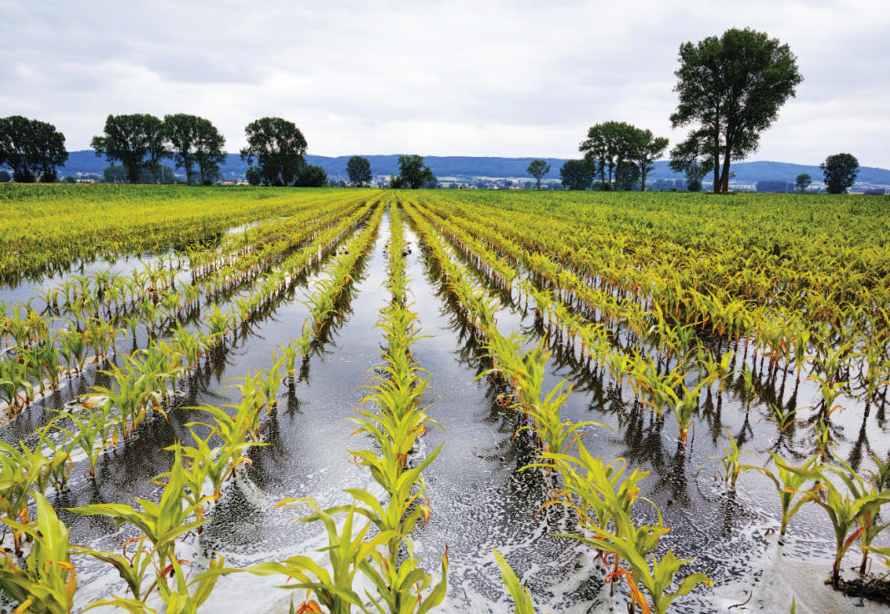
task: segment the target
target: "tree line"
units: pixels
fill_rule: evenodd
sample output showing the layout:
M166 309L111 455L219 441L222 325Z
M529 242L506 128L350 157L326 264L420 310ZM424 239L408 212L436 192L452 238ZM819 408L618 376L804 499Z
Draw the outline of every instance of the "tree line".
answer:
M670 117L672 128L690 127L685 140L673 147L670 153L670 169L685 174L689 191L699 191L706 176L712 173L714 193L728 193L732 161L740 160L757 150L762 132L774 123L783 104L796 94L796 88L802 81L795 56L788 46L762 32L746 29L728 29L721 37L711 36L695 44L686 41L679 48L680 68L674 73L678 80L674 88L680 98L677 109ZM584 154L582 159L566 161L560 171L562 183L568 189L645 190L647 174L668 146L668 139L623 122L610 121L592 126L578 150ZM827 192L842 193L852 186L858 171L858 160L848 152L829 156L821 165ZM540 186L544 160L535 160L526 171L535 178Z
M695 44L687 42L680 45L676 86L680 103L670 118L672 128L689 127L687 137L670 151L670 169L686 176L688 190L701 191L703 178L712 173L714 193L728 193L732 161L739 161L758 149L761 133L776 121L779 110L803 80L790 47L764 33L748 29L728 29L721 37L711 36ZM186 114L167 115L162 119L149 114L108 115L103 135L94 137L91 144L97 155L121 164L130 183L142 182L147 174L157 183L162 175L162 161L169 158L186 173L186 183L210 184L219 177L219 166L226 158L224 138L208 119ZM647 176L668 146L668 139L624 122L610 121L593 125L579 148L583 158L566 162L560 170L563 185L568 189L645 190ZM277 117L263 117L246 126L247 146L239 151L242 159L248 161L247 180L252 184L279 186L322 186L328 181L323 167L306 164L307 140L293 122ZM56 181L56 168L67 161L64 135L48 123L17 116L0 118L0 166L10 167L16 182ZM854 183L859 163L850 153L830 155L821 166L828 192L843 193ZM419 155L400 156L400 175L389 178L391 187L416 188L435 184L435 177ZM368 160L358 156L351 158L346 169L353 185L365 185L372 179ZM551 167L543 160L534 160L526 171L536 179L538 188Z

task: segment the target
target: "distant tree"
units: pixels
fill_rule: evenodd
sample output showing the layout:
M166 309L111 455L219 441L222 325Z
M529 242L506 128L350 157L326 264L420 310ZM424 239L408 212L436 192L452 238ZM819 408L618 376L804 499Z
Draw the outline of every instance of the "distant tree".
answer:
M52 124L19 116L0 117L0 166L7 166L12 170L13 178L16 182L30 183L40 177L41 181L49 183L54 182L57 177L56 167L63 165L68 160L68 154L65 148L65 137Z
M588 132L588 138L580 145L579 150L585 153L585 159L598 170L602 190L614 189L613 179L617 170L624 162L633 160L635 143L640 139L638 129L625 122L609 121L591 127Z
M594 178L594 173L589 164L586 160L567 160L560 169L561 182L564 187L569 190L585 190L589 188Z
M640 184L641 172L637 165L628 160L619 164L616 170L616 185L619 190L628 191L632 190Z
M245 174L246 179L250 185L255 186L262 184L262 172L258 167L254 166L249 166Z
M358 187L369 184L372 178L371 166L369 161L365 158L360 156L352 156L347 163L347 171L350 183Z
M65 176L62 181L65 183L69 184L73 184L77 182L77 179L73 176Z
M702 180L713 166L712 162L714 158L706 143L695 139L688 139L673 148L671 152L671 159L668 166L675 172L684 174L686 179L686 190L693 192L702 191ZM704 147L704 153L698 148Z
M636 164L639 172L640 184L641 191L645 191L646 187L646 179L649 172L654 168L654 164L658 159L663 154L669 143L668 139L664 137L655 137L651 131L647 129L635 129L631 138L630 148L628 154L628 159Z
M679 95L678 110L670 117L673 128L693 124L699 126L690 133L687 142L691 148L703 152L713 164L714 192L728 192L730 160L739 160L757 149L761 132L770 126L777 117L779 108L791 96L795 95L795 88L802 80L795 57L787 46L763 33L748 29L729 29L719 38L711 36L696 44L688 42L681 45L679 53L681 67L675 72L678 81L674 89Z
M4 170L0 170L0 183L5 183L11 181L12 177L8 172Z
M225 145L225 139L215 126L208 120L199 118L194 144L194 160L197 165L199 178L201 185L207 185L218 179L220 175L220 167L227 159L227 154L223 149Z
M551 165L545 161L540 159L536 159L529 163L526 172L535 178L536 182L536 189L541 190L541 180L551 169Z
M148 169L154 181L160 182L161 160L172 156L167 147L163 121L151 114L133 114L129 115L109 115L106 120L104 131L105 136L94 136L90 144L98 157L104 155L110 163L119 162L126 168L128 183L138 183L142 177L142 169Z
M172 167L168 165L159 165L155 170L148 168L143 169L141 177L141 183L152 183L167 184L182 183L176 176Z
M107 183L119 184L128 182L128 169L122 165L113 165L104 169L103 174L103 180Z
M812 181L811 177L808 173L803 173L796 176L795 186L796 190L801 193L805 192L807 188L811 185Z
M397 176L391 175L389 181L389 187L393 189L400 189L404 187L404 182L401 176Z
M213 124L208 120L197 116L179 113L174 115L166 115L164 119L164 130L167 139L173 147L175 167L184 169L186 173L186 184L193 184L194 168L197 164L199 171L199 183L202 185L209 182L219 174L219 164L226 160L226 154L222 150L225 140Z
M400 188L418 189L431 182L435 182L436 178L430 168L424 164L424 157L416 155L409 155L399 156L400 176L394 180L397 185L392 185L393 181L391 179L391 187Z
M859 165L858 161L852 154L846 153L841 153L828 156L820 166L823 172L824 180L827 190L831 194L841 194L846 192L853 184L858 174Z
M245 131L248 145L240 151L241 158L252 164L255 157L261 173L263 183L267 185L280 186L292 185L305 163L304 156L307 149L307 143L302 133L293 122L277 117L264 117L247 124Z
M296 182L296 187L323 187L327 181L327 174L323 167L314 165L304 165L301 169L297 177Z

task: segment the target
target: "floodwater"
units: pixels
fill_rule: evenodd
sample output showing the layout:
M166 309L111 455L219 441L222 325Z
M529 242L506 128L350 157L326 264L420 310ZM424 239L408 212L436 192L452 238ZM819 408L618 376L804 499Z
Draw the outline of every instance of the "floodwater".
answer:
M573 613L618 611L587 546L554 533L576 533L571 516L556 506L539 511L556 481L538 470L520 470L535 458L528 436L515 434L520 422L496 400L501 390L480 374L488 365L453 307L433 265L425 259L418 237L409 229L408 277L424 338L414 345L414 357L430 374L429 413L444 429L431 429L417 454L427 454L444 442L443 450L424 474L432 511L429 523L417 526L412 536L423 565L437 577L440 558L448 546L448 597L438 612L512 612L491 549L504 555L532 594L538 612ZM561 416L574 422L593 420L605 425L586 427L585 447L606 460L620 457L652 473L643 483L643 494L657 505L672 530L662 538L659 556L671 547L679 558L695 558L683 571L704 571L714 580L714 589L700 588L676 602L675 611L702 613L740 611L729 607L746 602L746 611L788 611L788 586L776 581L777 569L802 587L795 593L799 612L835 611L836 595L812 575L828 576L833 554L833 535L823 512L809 506L793 519L780 551L771 532L779 525L779 500L771 482L755 472L743 474L734 493L715 478L727 431L745 449L758 453L747 458L750 464L767 465L769 449L778 449L793 463L812 449L813 429L805 424L780 438L777 427L765 418L769 409L756 399L747 410L732 386L707 398L696 420L696 435L685 450L676 444L677 428L669 412L662 424L633 404L630 387L620 389L555 342L545 389L567 378L576 386ZM314 497L324 506L348 502L342 489L359 487L380 494L366 470L350 462L349 449L364 447L349 419L361 401L373 367L379 363L383 333L375 324L387 300L385 247L389 218L385 216L372 249L360 263L340 312L293 388L281 386L277 413L265 421L266 446L250 450L251 465L228 485L203 535L184 539L179 552L198 568L214 553L225 556L227 565L238 567L300 554L309 555L325 544L321 524L294 522L310 510L276 506L284 498ZM86 461L77 460L68 489L49 496L70 528L72 542L115 552L133 532L98 517L80 517L63 509L98 502L130 503L133 496L158 498L160 490L150 478L168 469L173 455L164 448L189 435L185 424L201 418L201 412L187 407L236 402L238 391L225 387L248 370L271 367L275 349L299 334L308 309L300 303L305 289L297 287L252 326L224 355L218 354L181 386L184 396L167 421L155 418L140 427L137 438L100 460L95 481L86 477ZM239 574L222 578L202 611L286 613L289 591L275 588L284 580ZM836 422L837 453L866 469L870 453L887 456L888 428L880 408L867 416L850 399ZM4 441L22 440L51 417L44 407L57 407L104 379L94 370L28 410L0 431ZM77 560L80 604L125 591L125 587L106 564ZM532 315L506 300L497 320L501 332L539 333ZM797 395L796 405L807 406L817 393L804 380ZM634 510L637 518L654 520L654 511L641 501ZM303 284L311 284L319 269L308 273ZM468 275L479 276L465 263Z

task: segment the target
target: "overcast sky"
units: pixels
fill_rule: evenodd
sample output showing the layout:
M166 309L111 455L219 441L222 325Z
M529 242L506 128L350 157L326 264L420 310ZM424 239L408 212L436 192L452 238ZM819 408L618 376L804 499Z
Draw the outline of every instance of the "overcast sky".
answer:
M92 136L101 133L107 114L186 112L209 118L226 135L229 152L242 147L244 125L260 116L275 115L294 121L308 139L309 153L324 155L408 153L428 155L574 156L590 125L609 120L627 121L679 142L684 132L671 130L668 117L676 108L675 80L678 46L735 27L753 27L790 45L805 79L750 159L818 163L829 154L849 150L865 166L890 167L890 7L887 0L667 0L553 1L418 0L399 2L195 1L0 0L0 116L18 114L51 122L66 135L68 150L87 149Z

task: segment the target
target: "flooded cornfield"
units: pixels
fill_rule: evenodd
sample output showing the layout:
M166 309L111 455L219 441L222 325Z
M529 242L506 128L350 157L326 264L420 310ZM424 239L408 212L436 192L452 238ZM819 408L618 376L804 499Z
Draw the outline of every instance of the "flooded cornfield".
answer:
M757 233L772 213L753 200L745 213L704 196L672 197L674 212L639 195L468 195L426 191L322 190L284 216L266 208L200 248L144 253L0 290L3 496L2 611L71 611L180 611L303 612L508 612L528 598L537 612L788 612L883 611L887 608L885 502L890 500L886 402L888 371L887 277L871 260L888 250L886 210L874 212L884 241L877 254L849 258L859 239L846 234L833 255L802 241L792 219L769 241ZM790 197L781 204L809 217L820 200Z

